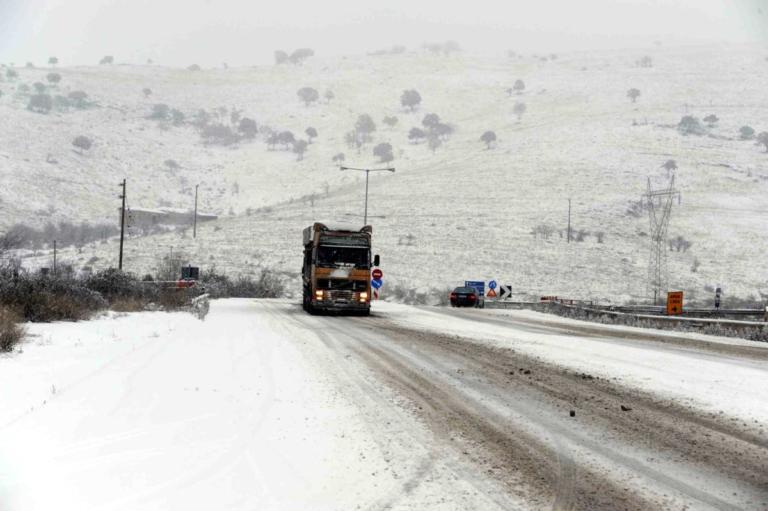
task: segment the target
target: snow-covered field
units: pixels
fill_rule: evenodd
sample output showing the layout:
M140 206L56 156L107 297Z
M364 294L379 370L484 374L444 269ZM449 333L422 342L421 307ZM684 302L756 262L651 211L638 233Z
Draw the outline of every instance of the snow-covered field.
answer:
M764 47L711 46L562 54L554 61L466 55L438 58L422 54L309 60L304 66L274 66L194 72L150 66L63 68L59 91L83 89L102 106L89 111L42 115L25 110L25 101L9 92L17 83L0 82L0 104L0 225L65 220L112 221L116 218L118 181L127 176L129 204L135 207L191 207L194 184L200 183L201 209L223 215L217 222L201 225L196 241L187 232L128 239L126 267L140 274L154 269L170 248L187 253L191 262L236 273L254 273L263 265L295 276L300 266L300 229L314 221L362 215L363 191L362 174L339 172L330 157L344 151L349 166L376 166L371 147L388 141L394 146L396 173L371 176L370 204L376 249L382 256L387 285L443 289L469 279L497 278L524 295L551 294L612 301L643 298L645 291L648 219L626 215L629 202L638 200L650 176L654 187L664 186L668 175L660 165L675 158L682 202L674 206L669 234L683 236L694 244L688 252L670 252L671 287L684 289L690 299L710 297L704 286L722 285L727 297L757 295L768 286L760 262L766 248L768 155L751 141L738 140L742 124L764 132L768 108L761 91L768 78ZM268 150L262 139L232 148L204 146L192 128L164 126L145 118L154 103L165 103L190 117L197 109L236 108L262 125L302 134L308 125L320 132L301 162L290 152ZM456 133L433 154L424 144L409 144L406 133L431 111L455 126ZM117 245L115 240L62 251L61 258L79 266L105 267L116 264ZM530 230L543 222L564 230L569 197L573 200L573 229L604 233L603 244L592 234L584 242L567 244L556 232L550 240L535 240ZM346 146L344 137L361 113L369 113L378 125L373 142L359 152ZM682 136L672 127L685 115L720 117L707 136ZM304 86L333 91L335 99L306 107L295 93ZM424 99L415 113L404 111L398 102L402 90L416 88ZM79 133L94 137L95 145L85 156L73 152L70 142ZM47 70L19 69L21 83L41 80ZM500 140L488 151L478 137L490 128ZM518 77L526 82L525 93L509 97L505 91ZM652 68L636 68L635 61L646 53L654 59ZM390 129L380 121L386 115L397 115L399 123ZM519 121L512 108L520 100L528 107ZM633 86L642 92L635 104L625 94ZM165 159L176 159L182 169L166 171ZM152 88L152 97L144 99L142 87ZM48 254L29 264L46 264ZM44 162L49 153L58 163Z
M611 327L608 334L578 335L559 331L569 323L525 312L470 311L465 315L378 302L371 318L311 317L287 300L216 300L204 322L184 313L111 313L90 322L28 325L30 335L17 351L0 357L0 508L11 511L62 509L92 510L243 509L540 509L558 501L583 510L589 501L614 510L619 497L632 508L760 508L768 502L764 472L768 373L765 345L686 334L670 345L633 339L638 329ZM572 374L571 386L584 388L574 401L558 379ZM507 366L498 377L492 360L481 364L485 352ZM475 437L497 427L509 437ZM711 345L711 349L685 345L691 338ZM567 397L547 397L546 388ZM618 411L618 403L630 405L630 412ZM568 407L579 412L569 419Z

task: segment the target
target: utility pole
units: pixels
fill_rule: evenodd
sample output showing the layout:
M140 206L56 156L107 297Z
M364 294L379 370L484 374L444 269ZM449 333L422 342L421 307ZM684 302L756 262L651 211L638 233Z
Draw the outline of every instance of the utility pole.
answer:
M571 237L571 200L569 197L568 202L568 217L567 238L567 243L570 243Z
M193 231L193 238L196 238L196 228L197 220L198 198L198 190L199 184L195 184L195 195L194 210Z
M54 276L56 275L57 271L57 240L53 240L53 272Z
M650 229L650 239L651 243L648 269L647 286L648 297L652 297L654 306L667 290L667 233L672 209L673 199L677 198L679 203L681 199L681 193L674 188L675 177L673 173L668 189L652 190L650 181L648 177L647 191L644 196L647 200L647 205L649 213Z
M122 271L123 263L124 232L125 228L125 215L126 193L126 179L124 179L121 184L122 189L122 193L119 197L122 199L121 214L120 236L119 251L119 260L118 269Z
M339 170L352 170L365 172L366 177L365 192L364 222L364 225L367 225L367 221L368 215L367 216L368 204L369 175L370 172L383 171L388 171L394 173L395 169L394 167L386 168L367 169L365 168L355 168L351 167L341 166Z

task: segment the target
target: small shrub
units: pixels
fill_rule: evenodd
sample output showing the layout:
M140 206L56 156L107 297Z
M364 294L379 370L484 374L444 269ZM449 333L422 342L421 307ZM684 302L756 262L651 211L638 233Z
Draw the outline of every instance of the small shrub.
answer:
M48 64L52 66L56 66L59 62L59 59L56 57L50 57L48 60Z
M326 103L331 103L329 102L335 98L335 97L334 93L330 90L328 90L324 93L324 97L326 101Z
M753 139L755 134L755 130L751 127L746 125L740 128L739 132L740 134L740 138L743 140L749 140Z
M632 88L627 91L627 97L631 99L633 103L635 103L637 98L641 95L640 90L635 88Z
M305 133L308 137L308 141L311 145L312 139L317 137L319 135L318 134L317 130L313 127L307 127L305 131Z
M114 64L114 57L110 55L108 55L103 57L102 58L99 62L100 65Z
M67 96L73 106L78 109L84 109L89 107L90 103L88 100L88 94L81 90L77 90L69 93Z
M525 103L521 102L516 102L513 108L513 112L514 112L518 119L518 121L520 121L524 113L526 112L527 108Z
M766 152L768 152L768 132L761 132L761 133L757 135L756 140L758 145L762 145L766 147Z
M519 80L516 80L513 86L514 93L521 94L524 92L525 88L525 84L523 80L517 79Z
M385 116L382 122L386 125L391 128L398 124L398 118L395 116Z
M197 72L201 71L202 68L198 65L197 64L193 64L189 66L188 65L187 70L193 72Z
M258 131L258 127L256 122L252 119L246 117L239 120L238 131L243 134L244 137L251 139L255 138Z
M10 352L23 338L25 334L25 329L19 324L22 318L18 314L8 307L0 306L0 352Z
M201 135L204 143L214 145L230 145L236 143L239 139L235 132L229 126L218 123L216 124L211 124L204 127L201 131Z
M424 140L427 136L425 131L418 127L414 127L409 131L408 138L412 143L418 143Z
M58 84L61 80L62 76L58 73L55 73L51 72L53 73L49 73L46 75L46 79L52 84Z
M29 101L27 106L28 110L39 113L48 114L53 107L53 101L51 96L47 94L37 94L30 97Z
M678 124L677 128L680 133L684 135L702 135L706 132L704 128L696 117L688 115L682 117Z
M355 125L355 130L361 137L362 141L369 141L372 133L376 131L376 125L371 116L367 114L359 115Z
M303 140L297 140L293 145L293 152L297 154L297 161L303 160L304 153L306 152L308 145L307 141Z
M40 82L36 82L32 85L35 90L37 94L41 94L45 93L46 89L46 85Z
M92 147L93 141L89 138L85 136L81 135L72 140L72 145L75 146L80 154L83 154L83 151L87 151Z
M307 59L315 55L314 49L306 48L300 48L293 51L288 58L289 62L297 65L303 63Z
M141 90L145 98L149 98L152 94L152 90L149 88L145 88Z
M279 65L288 62L289 55L284 51L282 50L276 50L274 53L275 64Z
M719 119L716 115L712 114L709 115L703 118L703 121L707 123L709 127L714 127L714 126L719 120Z
M334 163L338 163L340 164L344 162L345 160L345 154L343 153L337 153L337 154L333 156L332 160Z
M168 105L164 104L156 104L152 106L152 111L149 116L150 119L159 120L168 120L171 114L171 110Z
M424 116L422 121L422 125L427 129L433 128L440 123L440 116L434 113L430 113Z

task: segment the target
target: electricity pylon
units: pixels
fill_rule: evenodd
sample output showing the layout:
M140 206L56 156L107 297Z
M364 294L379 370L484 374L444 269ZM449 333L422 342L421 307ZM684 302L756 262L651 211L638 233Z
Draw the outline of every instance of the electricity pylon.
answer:
M652 299L654 306L667 290L668 279L667 260L667 235L674 197L678 198L678 205L681 200L681 193L674 188L675 175L672 175L668 188L657 190L651 188L650 178L648 178L647 193L643 196L647 201L647 207L649 212L650 230L650 253L648 269L647 288L648 297Z

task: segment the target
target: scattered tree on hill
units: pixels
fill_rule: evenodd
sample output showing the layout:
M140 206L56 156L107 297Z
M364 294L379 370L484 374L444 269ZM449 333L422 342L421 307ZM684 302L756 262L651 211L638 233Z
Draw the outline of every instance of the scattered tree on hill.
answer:
M716 115L712 114L709 115L703 118L703 121L707 123L709 127L714 127L714 126L719 120L719 119Z
M751 127L746 125L741 127L739 131L740 133L740 138L743 140L749 140L753 138L754 138L755 132L755 130Z
M271 132L267 137L266 143L267 141L268 150L274 150L276 146L279 142L279 133L275 132Z
M347 145L351 148L355 148L359 151L363 143L362 137L360 133L355 130L346 133L344 138Z
M230 122L233 126L238 125L242 115L242 110L241 110L234 108L230 111Z
M179 126L183 124L185 120L185 116L184 113L177 109L172 109L170 112L171 121L175 126Z
M149 88L145 88L141 90L145 98L149 98L152 94L152 90Z
M330 90L326 90L324 94L324 98L326 102L326 103L330 103L335 97L334 93Z
M420 128L414 127L409 131L408 138L412 143L419 143L426 138L426 132Z
M43 94L46 90L46 85L40 82L34 82L33 87L38 94Z
M485 132L481 135L480 140L486 144L488 150L489 149L490 149L492 144L497 140L496 134L492 131L491 132L490 130Z
M11 81L17 78L18 78L18 72L12 68L8 68L6 71L6 77Z
M757 135L756 140L758 145L762 145L766 147L766 152L768 152L768 132L764 131Z
M627 96L633 101L631 102L635 103L637 98L641 95L640 90L635 88L628 89Z
M258 132L258 128L257 124L254 119L249 118L245 117L240 120L238 127L238 131L243 134L246 138L253 139Z
M672 171L678 169L677 162L673 159L668 159L662 166L667 172L668 177Z
M318 134L317 130L313 127L307 127L305 131L305 133L308 137L308 143L310 144L312 143L312 139L317 137L319 135Z
M26 62L25 67L29 69L34 69L35 67L33 63L31 62Z
M84 91L76 90L78 91L73 91L68 94L68 98L73 106L78 109L84 109L88 107L89 103L87 99L88 95Z
M391 128L395 126L398 122L398 118L395 116L385 116L382 122L386 125Z
M278 143L282 144L286 150L292 145L296 142L295 135L290 131L283 131L278 134Z
M164 165L170 170L176 170L180 168L180 166L176 160L170 159L168 159L164 161Z
M59 58L53 56L48 58L48 64L52 66L56 66L59 62Z
M454 129L452 125L445 123L438 123L430 128L430 134L434 135L440 138L445 141L454 133Z
M438 136L431 134L430 134L427 141L428 142L428 146L429 148L433 153L434 154L438 148L442 145L442 140Z
M649 56L643 56L643 57L639 59L635 64L639 67L645 68L649 68L653 66L652 58Z
M525 84L522 79L517 79L519 80L516 80L513 86L514 91L518 94L521 94L525 89Z
M100 65L113 64L114 62L114 57L110 55L107 55L102 58L99 63Z
M297 91L297 94L300 98L304 102L306 106L308 106L319 99L319 94L317 90L313 88L309 87L303 87Z
M699 120L695 117L687 115L682 117L677 127L679 132L684 135L688 135L690 134L697 135L701 135L705 133L704 127L701 124Z
M403 91L401 98L401 105L413 111L420 105L422 99L419 93L414 89L412 89Z
M291 63L296 64L302 64L307 58L311 57L315 54L313 50L308 48L300 48L292 52L288 59Z
M516 102L513 108L513 111L517 117L519 122L526 111L527 109L525 103L521 102Z
M340 152L333 156L332 160L334 163L338 163L340 164L344 162L345 160L345 154Z
M303 140L297 140L293 145L293 152L297 154L297 161L303 160L303 156L306 151L308 147L307 141Z
M30 88L28 84L23 83L18 85L17 90L20 94L29 94L30 92Z
M193 72L197 72L201 71L202 68L198 65L197 64L193 64L189 66L188 65L187 70Z
M359 115L355 125L355 131L359 134L361 141L370 141L372 133L376 131L376 127L375 123L370 115L366 114Z
M380 143L373 148L373 154L379 158L379 162L386 163L394 160L393 149L390 143Z
M38 94L30 96L27 108L31 111L45 114L49 113L53 106L53 101L50 95L46 94Z
M424 116L422 121L422 125L429 130L437 126L440 122L440 116L434 113L430 113Z
M150 119L159 120L167 120L170 116L170 108L165 104L154 104L151 113L149 116Z
M87 151L92 147L93 143L91 139L85 136L81 135L75 138L72 142L73 146L78 149L79 154L83 154L83 151Z
M676 250L678 252L686 252L692 246L692 242L688 241L683 236L679 235L668 240L669 248L670 251Z
M281 50L276 50L274 53L275 64L279 65L287 62L289 57L287 53L285 51Z
M238 137L231 128L232 127L219 123L206 125L201 131L201 136L205 144L228 146L235 143L239 140Z
M61 80L62 76L58 73L47 73L46 78L50 83L54 84L58 84Z

